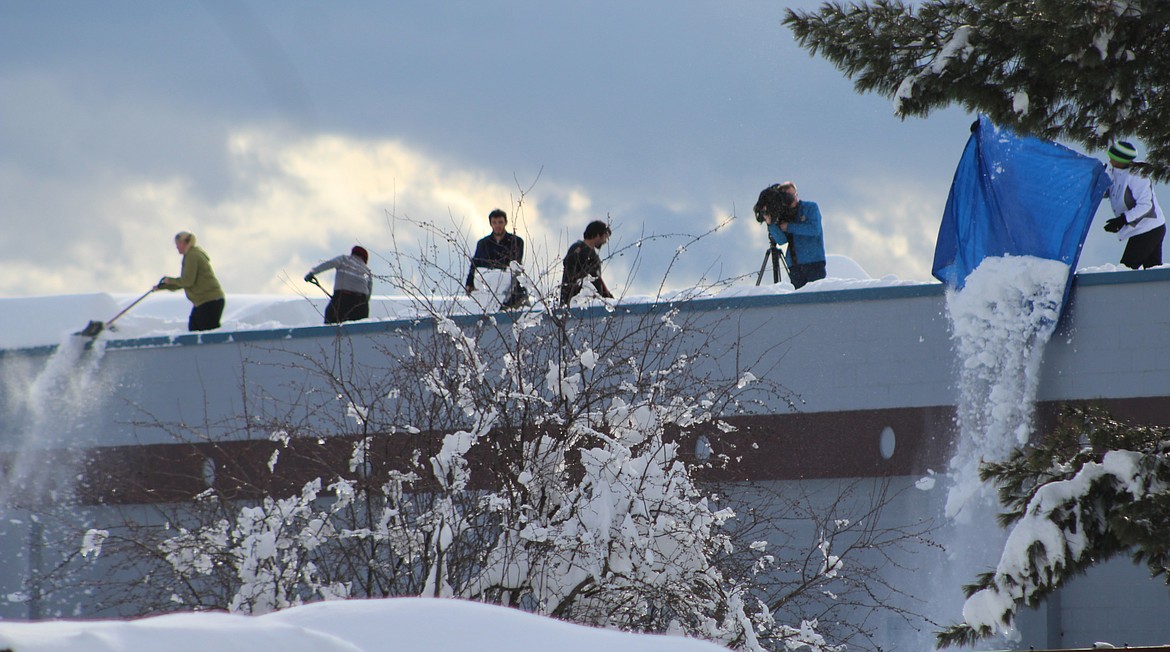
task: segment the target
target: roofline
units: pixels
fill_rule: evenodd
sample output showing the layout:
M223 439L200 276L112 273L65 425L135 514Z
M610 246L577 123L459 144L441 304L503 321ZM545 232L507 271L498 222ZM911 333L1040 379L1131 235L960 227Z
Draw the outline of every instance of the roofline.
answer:
M616 309L627 315L642 315L660 310L713 311L810 304L822 304L938 297L945 296L946 287L941 282L832 290L817 292L802 292L732 297L706 297L644 303L621 303ZM267 341L313 337L332 337L338 334L353 335L368 335L430 326L430 317L421 316L386 320L353 322L330 325L302 326L273 329L233 331L218 331L109 340L104 343L107 350ZM1170 266L1147 270L1126 270L1073 275L1073 287L1170 281ZM451 319L461 325L471 324L489 315L505 323L514 322L520 313L506 312L451 315ZM0 349L0 357L7 355L49 355L55 352L58 344L24 348ZM573 314L584 319L611 315L615 309L605 306L590 306L570 309Z

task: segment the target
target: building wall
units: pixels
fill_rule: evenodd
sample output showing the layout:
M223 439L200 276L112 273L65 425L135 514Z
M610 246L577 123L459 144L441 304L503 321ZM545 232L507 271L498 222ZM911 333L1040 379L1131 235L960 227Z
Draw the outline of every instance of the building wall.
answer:
M9 481L20 468L42 496L77 481L83 502L134 506L150 500L180 500L263 464L271 453L270 433L239 418L293 410L345 441L345 407L310 368L373 378L386 353L404 345L403 333L431 332L432 324L401 321L273 330L110 341L77 353L63 371L50 372L66 351L5 351L0 354L0 462ZM847 484L858 478L887 478L905 491L883 517L893 523L942 518L946 464L953 446L958 361L954 355L942 286L922 285L693 301L673 306L628 306L613 314L593 308L573 317L585 325L609 316L627 324L588 335L608 338L660 319L673 308L689 330L721 342L728 354L701 362L726 379L750 372L772 383L755 411L730 417L740 433L714 442L687 441L696 456L733 444L753 451L740 464L704 477L709 482L764 482L789 492L811 483ZM1066 401L1102 401L1120 414L1158 425L1170 424L1170 349L1165 345L1170 319L1170 269L1085 275L1078 279L1069 310L1045 352L1039 394L1042 411ZM1093 571L1061 591L1059 600L1022 619L1020 649L1080 645L1101 640L1134 645L1170 642L1170 600L1164 586L1122 560ZM924 547L904 557L911 570L891 568L912 599L945 606L944 622L961 601L951 589L993 563L999 532L973 537L985 553L979 568L958 568L952 550ZM16 560L0 568L0 595L17 594L21 580L77 544L32 531L29 513L10 508L5 514L0 544ZM35 600L0 601L0 618L41 616ZM892 641L922 641L923 634L895 621L881 625ZM937 480L930 490L914 488L923 477ZM477 329L475 317L457 320L468 331ZM126 490L126 478L134 478L141 494ZM41 383L38 396L30 399L29 387ZM496 323L508 324L511 316L499 315Z

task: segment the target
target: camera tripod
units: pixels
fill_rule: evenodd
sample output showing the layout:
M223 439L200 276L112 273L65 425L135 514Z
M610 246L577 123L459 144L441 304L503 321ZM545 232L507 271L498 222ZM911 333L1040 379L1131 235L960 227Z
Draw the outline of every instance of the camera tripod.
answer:
M770 256L771 257L773 274L773 283L779 283L781 278L780 272L780 268L783 267L785 273L791 277L791 273L788 267L782 250L776 244L771 243L765 251L763 260L756 281L756 286L760 285Z

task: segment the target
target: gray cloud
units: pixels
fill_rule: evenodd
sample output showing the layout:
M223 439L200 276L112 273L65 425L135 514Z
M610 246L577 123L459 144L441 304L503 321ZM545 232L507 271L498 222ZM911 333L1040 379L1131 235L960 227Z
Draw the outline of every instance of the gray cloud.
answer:
M438 221L478 238L489 208L509 205L538 174L526 225L553 262L589 219L611 216L618 231L614 246L648 235L704 233L719 216L740 215L730 226L689 249L674 275L683 284L711 272L730 277L755 271L765 239L749 212L761 187L790 178L824 211L829 252L851 256L876 276L926 277L946 192L967 136L970 117L955 109L925 120L898 121L886 99L857 95L833 67L800 51L780 24L784 7L764 0L703 4L600 2L570 4L517 0L501 3L340 3L297 5L266 0L255 2L2 3L0 11L0 217L23 228L0 233L0 258L22 274L0 279L0 295L109 291L131 292L177 265L169 236L183 227L205 234L231 292L291 291L280 275L361 240L384 252L392 249L387 212ZM654 288L683 236L648 240L635 266L632 250L612 261L614 276L636 269L635 287ZM1121 246L1094 233L1082 263L1114 262ZM291 168L287 158L309 152L335 166ZM243 134L263 140L251 149L237 147Z

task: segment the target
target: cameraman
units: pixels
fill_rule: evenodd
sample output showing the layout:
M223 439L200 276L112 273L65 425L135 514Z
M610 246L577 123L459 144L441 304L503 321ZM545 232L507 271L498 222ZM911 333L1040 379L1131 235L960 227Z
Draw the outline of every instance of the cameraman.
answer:
M767 223L771 243L788 243L785 256L792 283L797 290L807 283L826 278L825 253L821 217L818 204L800 200L794 182L786 181L763 190L754 210L758 221Z

